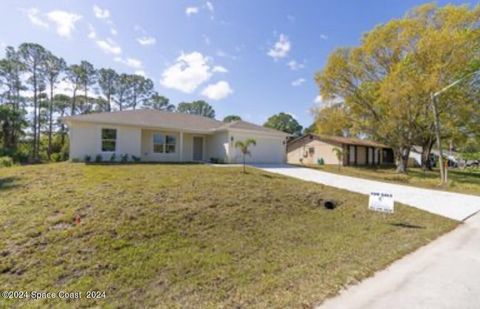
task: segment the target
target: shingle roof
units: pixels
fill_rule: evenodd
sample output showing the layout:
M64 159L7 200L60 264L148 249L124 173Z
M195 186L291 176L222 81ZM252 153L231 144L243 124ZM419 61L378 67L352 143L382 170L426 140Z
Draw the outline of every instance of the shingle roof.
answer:
M241 130L258 131L269 133L277 134L282 133L286 135L290 135L289 134L273 129L265 127L248 122L241 120L237 120L239 121L233 121L225 124L221 127L217 129L219 130L226 129L237 129Z
M190 131L212 132L216 131L232 129L238 129L262 132L273 134L277 134L289 135L283 132L268 128L244 121L236 121L229 123L225 123L214 119L196 115L173 112L167 112L155 110L134 110L111 112L95 113L72 116L62 118L67 122L74 121L109 124L140 126L147 128L157 128L176 129Z
M350 138L335 136L320 135L312 134L308 134L291 141L288 143L291 144L296 143L310 136L321 141L336 143L341 144L352 145L372 147L385 148L390 148L389 146L376 142L368 140L364 140L356 138Z

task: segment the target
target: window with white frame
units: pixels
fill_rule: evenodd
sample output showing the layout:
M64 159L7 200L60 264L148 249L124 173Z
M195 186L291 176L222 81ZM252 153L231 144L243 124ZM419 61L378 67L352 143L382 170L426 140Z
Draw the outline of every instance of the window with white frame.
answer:
M163 134L155 133L153 135L153 152L156 153L164 153L164 149L165 141L164 136Z
M176 137L172 135L168 135L159 133L154 133L153 136L153 152L156 153L175 153L176 151Z
M102 152L115 152L116 150L117 131L116 129L106 128L102 128L101 135L101 148Z

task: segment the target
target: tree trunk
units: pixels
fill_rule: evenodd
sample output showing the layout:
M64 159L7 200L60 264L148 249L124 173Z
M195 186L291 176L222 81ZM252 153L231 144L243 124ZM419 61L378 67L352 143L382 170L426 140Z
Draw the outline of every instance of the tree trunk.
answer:
M73 92L71 108L71 112L70 115L73 116L75 115L76 103L76 88L74 88Z
M431 171L432 170L431 161L430 156L431 158L431 151L433 146L435 142L435 138L430 138L427 142L422 145L421 164L423 170L426 171L427 169Z
M52 136L53 108L53 83L54 82L50 81L50 93L49 112L49 117L48 121L49 121L48 140L48 152L47 150L48 160L52 159L51 158L52 144Z
M409 155L410 149L409 147L400 147L396 152L395 156L396 158L397 167L396 172L399 173L407 173Z
M33 160L36 162L38 160L37 143L37 120L38 122L37 115L37 90L36 69L34 66L33 77L34 98L33 96L34 109L33 130L33 139L32 143L33 149Z
M243 156L243 173L246 173L246 165L245 167L246 163L246 159L244 154Z

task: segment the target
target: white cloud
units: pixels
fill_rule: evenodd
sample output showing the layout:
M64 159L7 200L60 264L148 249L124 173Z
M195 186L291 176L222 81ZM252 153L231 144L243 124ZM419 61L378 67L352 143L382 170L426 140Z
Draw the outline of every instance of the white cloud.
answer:
M117 62L123 63L125 65L131 68L139 70L143 67L143 65L142 61L139 60L134 58L128 58L124 59L120 57L116 57L114 60Z
M302 63L298 63L297 61L293 60L292 60L287 63L287 66L293 71L299 70L304 68L306 66Z
M113 35L117 35L118 33L116 29L117 28L111 27L110 29L110 33Z
M212 70L212 72L227 73L228 71L227 69L221 66L214 66Z
M209 1L207 1L206 4L207 9L212 13L214 12L214 8L213 4Z
M27 16L31 23L37 26L47 28L49 27L48 23L43 20L39 15L40 15L40 11L36 8L30 8L26 10L26 12Z
M211 43L210 39L207 35L203 34L202 35L203 40L206 45L210 45Z
M300 78L298 79L297 79L293 81L292 81L291 85L295 87L302 85L306 80L304 78Z
M291 43L286 35L280 33L278 41L274 44L274 46L268 51L267 55L273 58L275 61L280 59L286 57L291 48Z
M324 34L321 34L320 37L322 40L327 40L328 38L328 36Z
M187 93L191 93L199 86L206 81L213 75L210 67L208 64L208 58L204 56L199 52L192 52L188 54L181 53L174 64L163 71L160 83L165 87L175 89Z
M95 16L100 19L108 19L110 17L110 13L108 9L103 9L96 5L93 6L93 11Z
M204 88L201 94L208 98L212 100L218 100L223 99L227 97L233 93L233 91L227 81L220 81L216 83L208 85L206 88Z
M80 20L83 16L65 11L55 10L48 13L47 16L50 21L56 24L57 32L60 36L68 38L71 37L72 30L75 30L75 23Z
M197 7L188 7L185 9L185 13L188 17L189 16L193 14L197 14L199 12L199 8Z
M120 46L111 39L109 38L105 39L107 40L97 40L96 42L99 47L107 54L120 55L122 52L122 50Z
M137 38L138 43L143 46L155 45L154 44L156 43L156 39L154 37L148 36L144 36Z
M88 36L88 38L93 39L97 38L95 29L92 24L88 24L89 31Z
M323 99L321 95L317 95L314 100L314 103L319 104L321 104L323 101Z
M139 75L145 77L147 77L146 72L143 70L136 70L134 73L134 74Z
M222 50L218 50L216 53L216 55L223 58L227 58L233 60L237 60L238 57L232 54L230 54Z

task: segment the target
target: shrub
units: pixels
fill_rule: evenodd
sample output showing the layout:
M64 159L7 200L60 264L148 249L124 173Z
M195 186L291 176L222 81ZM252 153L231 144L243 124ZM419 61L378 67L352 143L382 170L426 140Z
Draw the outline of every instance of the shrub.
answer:
M51 160L54 162L60 162L62 159L62 154L60 153L52 153L51 156Z
M97 163L101 163L103 159L102 155L101 154L97 154L95 158L95 162Z
M219 160L218 158L212 157L211 159L210 157L210 162L214 164L218 164Z
M133 155L131 157L133 161L138 163L139 161L140 163L141 158Z
M129 159L129 155L127 154L122 154L120 157L120 162L123 163L127 163Z
M10 167L14 165L13 160L12 158L7 156L2 156L4 157L0 157L0 167Z
M110 162L115 162L116 160L116 155L114 152L110 157Z
M72 158L71 161L73 163L79 163L80 161L80 159L78 158Z
M319 158L317 161L317 164L320 165L324 165L325 163L323 158Z
M91 156L90 155L86 155L85 154L84 161L88 163L89 162L91 161Z

